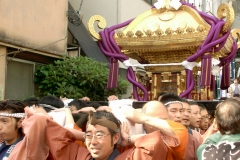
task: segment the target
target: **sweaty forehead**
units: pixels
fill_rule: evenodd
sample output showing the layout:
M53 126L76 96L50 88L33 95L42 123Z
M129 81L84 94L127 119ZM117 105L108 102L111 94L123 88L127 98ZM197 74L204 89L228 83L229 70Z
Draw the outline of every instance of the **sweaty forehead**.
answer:
M0 116L0 120L8 120L12 119L12 117L2 116Z
M109 132L107 128L108 127L106 127L99 125L93 125L89 124L86 129L86 132L97 133L97 132L101 132L108 133Z
M183 107L184 106L180 103L173 103L169 104L168 108L167 106L168 110L171 109L182 109Z
M194 111L199 111L200 113L200 109L198 105L191 105L191 109L194 113Z

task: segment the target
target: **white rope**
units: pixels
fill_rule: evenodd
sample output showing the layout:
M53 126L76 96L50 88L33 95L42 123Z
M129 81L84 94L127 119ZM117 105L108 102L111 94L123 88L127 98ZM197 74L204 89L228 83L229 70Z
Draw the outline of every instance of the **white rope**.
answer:
M201 62L197 63L198 62L190 62L186 61L186 60L180 63L174 63L158 64L132 64L130 61L130 59L123 61L123 63L127 68L130 67L141 67L156 66L185 66L183 67L190 70L194 70L193 69L195 66L200 67L201 67ZM217 65L220 61L213 58L212 61L213 65Z
M127 67L138 67L153 66L170 66L174 65L175 66L180 65L181 67L182 63L174 63L160 64L132 64L131 65L130 60L126 60L122 63Z
M218 75L218 74L220 71L221 70L219 66L212 66L212 69L211 74L215 76Z
M184 68L191 70L193 70L194 67L197 66L198 63L194 62L189 62L185 60L185 62L184 60L181 64L185 67Z
M25 113L0 113L0 116L12 117L19 118L24 118L25 117Z
M181 101L171 101L164 104L164 106L166 106L170 104L173 104L178 103L182 105L183 105Z

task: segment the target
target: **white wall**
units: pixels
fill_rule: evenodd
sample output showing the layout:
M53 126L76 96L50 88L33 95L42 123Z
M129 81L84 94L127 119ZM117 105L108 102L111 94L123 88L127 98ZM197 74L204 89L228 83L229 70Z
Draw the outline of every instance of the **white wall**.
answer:
M75 10L79 10L80 5L82 1L82 4L80 14L83 14L83 22L87 27L87 24L90 18L91 17L95 15L100 15L104 17L107 23L107 27L110 27L133 18L150 9L152 8L149 4L142 0L84 0L69 0L69 1L74 8Z
M0 30L0 41L6 43L24 47L29 48L34 48L39 50L53 53L58 54L66 54L66 46L67 38L66 40L67 30L67 26L68 20L66 15L67 11L68 1L66 0L58 0L60 1L52 0L31 1L27 0L0 0L0 23L1 21Z
M151 6L146 2L142 0L119 0L120 2L120 22L124 22L130 19L134 18L143 13L146 11L150 10L151 8Z

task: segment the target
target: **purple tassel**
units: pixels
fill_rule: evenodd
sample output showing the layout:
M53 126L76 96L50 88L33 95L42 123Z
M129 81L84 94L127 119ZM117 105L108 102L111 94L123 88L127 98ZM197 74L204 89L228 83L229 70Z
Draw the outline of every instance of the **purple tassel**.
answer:
M118 73L119 67L118 60L117 60L113 58L111 58L110 61L110 65L109 74L108 78L107 89L114 88L116 88L118 83Z
M215 76L213 75L211 75L211 82L210 89L211 91L215 91L216 81L215 80Z
M220 88L221 90L225 90L228 89L229 85L230 87L230 72L229 63L228 63L224 65L222 69L222 76Z
M211 75L212 63L212 59L210 54L206 55L205 54L202 58L201 65L201 79L200 84L202 87L206 86L210 86L211 82Z

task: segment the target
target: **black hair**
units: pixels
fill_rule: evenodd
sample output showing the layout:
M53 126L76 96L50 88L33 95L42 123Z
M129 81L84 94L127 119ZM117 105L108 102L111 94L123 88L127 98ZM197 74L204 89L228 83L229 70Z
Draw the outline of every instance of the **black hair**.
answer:
M215 110L208 110L209 119L213 119L215 116Z
M197 103L198 107L199 105L200 111L205 110L207 110L205 106L201 103Z
M189 104L191 103L186 99L184 98L181 98L181 102L183 102Z
M3 100L5 101L0 101L0 111L9 111L11 113L24 113L24 109L26 106L24 103L18 100ZM23 136L23 133L22 128L19 128L18 130L18 134L21 136ZM18 118L12 117L17 120L15 121L17 122L22 118Z
M102 105L97 102L89 102L88 104L87 102L87 107L92 107L96 109Z
M27 106L29 106L36 105L39 99L35 97L31 97L26 99L23 101Z
M63 108L64 106L64 104L62 100L56 97L51 95L46 95L48 96L45 96L39 99L37 103L37 106L41 106L40 104L44 104L49 105L56 108ZM53 109L42 106L44 108L46 112L48 112L52 110L53 110Z
M68 106L73 106L71 105L76 106L77 110L79 110L85 107L87 107L87 103L85 101L77 99L75 99L69 103L68 102Z
M164 95L165 94L169 92L160 92L158 93L157 94L157 99L159 99L159 97Z
M198 105L198 103L194 101L189 101L189 105L191 106L192 105Z
M177 94L169 92L170 93L167 93L163 94L160 100L160 103L161 101L164 105L169 102L174 101L180 101L181 103L182 100ZM165 107L169 107L167 106L169 105L165 106Z

